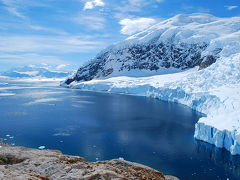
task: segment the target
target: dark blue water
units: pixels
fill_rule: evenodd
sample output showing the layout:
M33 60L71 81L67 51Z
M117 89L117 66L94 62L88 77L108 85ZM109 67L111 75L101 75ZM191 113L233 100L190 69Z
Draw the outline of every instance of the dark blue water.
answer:
M90 161L103 160L107 160L121 157L127 160L141 163L161 171L165 174L170 174L178 177L182 180L213 180L217 179L226 180L235 180L240 179L240 160L239 156L232 156L225 150L216 148L206 143L194 140L193 136L194 130L194 125L202 115L183 105L165 102L150 98L90 92L61 88L56 83L36 82L18 82L10 81L3 85L3 79L0 83L0 137L4 139L6 143L35 148L40 146L44 146L48 149L57 149L66 154L82 156Z

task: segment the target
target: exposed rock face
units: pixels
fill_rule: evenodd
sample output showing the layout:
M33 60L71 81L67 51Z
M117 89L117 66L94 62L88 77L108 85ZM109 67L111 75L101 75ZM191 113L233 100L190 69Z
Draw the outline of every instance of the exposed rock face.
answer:
M228 57L230 54L238 52L238 47L239 27L239 17L229 18L220 18L207 14L193 14L185 15L181 14L165 20L145 30L107 48L102 51L87 64L79 68L77 72L66 80L62 85L68 85L74 82L89 81L93 79L102 79L120 76L131 76L135 77L177 73L175 72L183 71L198 66L200 71L201 70L208 67L214 63L219 59L223 57Z
M109 161L88 162L83 158L75 156L71 156L63 155L60 151L44 150L40 150L32 149L21 147L17 147L5 145L0 145L0 179L8 180L20 180L24 179L39 180L56 180L61 179L92 180L98 179L99 180L126 180L130 179L145 180L149 179L154 180L177 180L177 178L170 176L165 176L160 172L145 166L136 163L132 163L127 161L118 159Z
M69 84L74 81L87 81L91 80L95 78L101 78L106 77L112 74L120 74L125 71L139 70L138 71L144 70L157 72L161 68L174 68L182 70L188 69L197 66L204 68L209 66L217 60L218 54L221 50L216 50L214 54L206 56L202 56L202 52L209 46L205 43L199 44L188 44L184 43L178 44L174 44L171 42L164 43L160 43L152 42L151 44L143 45L134 45L134 46L116 50L112 49L103 53L101 53L90 63L85 66L79 68L75 76L71 78L67 79L66 84Z

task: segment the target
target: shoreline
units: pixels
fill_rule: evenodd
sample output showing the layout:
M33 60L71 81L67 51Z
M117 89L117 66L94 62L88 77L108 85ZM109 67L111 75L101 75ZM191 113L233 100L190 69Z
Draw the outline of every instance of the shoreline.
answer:
M214 89L214 87L205 88L194 84L193 78L189 75L193 74L200 79L203 75L199 72L193 73L191 70L186 72L167 75L159 75L151 77L142 77L138 78L121 76L107 79L96 79L84 82L74 82L68 85L64 82L60 82L60 86L72 89L80 89L84 91L88 91L112 93L130 95L142 96L154 98L165 101L181 104L186 106L205 115L195 124L195 131L193 135L195 139L201 140L214 145L219 148L224 148L229 151L232 155L236 155L240 154L240 129L238 125L238 111L236 111L240 105L238 98L234 95L239 93L238 89L229 87L223 87ZM210 72L216 64L208 68ZM192 82L184 84L181 79L187 82ZM230 104L234 101L234 106Z
M17 180L24 179L43 180L62 179L77 179L82 180L99 179L113 179L126 180L135 179L142 180L146 179L163 180L180 180L173 176L167 175L163 175L163 173L146 166L137 163L126 161L122 159L116 159L105 161L89 162L80 156L76 156L64 155L60 151L56 150L42 150L22 147L20 146L11 146L7 144L0 144L0 179L13 179Z

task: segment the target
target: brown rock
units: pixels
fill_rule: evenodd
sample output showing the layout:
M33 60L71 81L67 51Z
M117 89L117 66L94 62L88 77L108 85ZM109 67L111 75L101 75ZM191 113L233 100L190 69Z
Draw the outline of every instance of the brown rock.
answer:
M146 166L118 159L108 161L88 162L83 158L75 156L71 156L63 155L60 151L46 150L40 150L21 147L5 145L1 145L0 152L0 179L9 180L58 180L62 179L67 180L112 180L131 180L135 179L140 180L177 180L177 178L170 176L165 176L160 172Z

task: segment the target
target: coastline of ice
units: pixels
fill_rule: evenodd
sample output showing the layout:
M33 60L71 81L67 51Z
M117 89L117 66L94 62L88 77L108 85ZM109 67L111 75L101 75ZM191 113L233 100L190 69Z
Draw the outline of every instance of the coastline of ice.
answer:
M234 155L236 154L240 154L240 70L240 53L226 57L222 57L215 63L209 67L200 71L197 70L197 68L182 72L171 74L158 75L146 77L128 77L124 76L111 78L103 80L93 80L85 82L74 82L69 85L63 84L61 85L73 88L94 91L102 91L116 93L120 93L144 96L156 98L166 101L177 102L188 106L207 115L205 117L201 117L195 127L195 138L215 145L218 147L224 147Z
M155 75L150 70L144 78L142 75L143 71L137 69L132 71L127 69L126 72L119 71L119 67L128 54L116 53L109 57L113 59L108 65L104 60L103 67L112 68L113 73L103 79L99 76L94 76L95 79L85 82L80 82L78 78L73 78L91 74L95 69L86 69L83 73L82 71L76 72L81 74L75 74L70 78L69 85L62 83L62 86L66 86L70 88L77 88L86 90L111 92L147 96L157 98L162 100L180 103L188 106L207 115L204 117L200 118L195 127L195 138L214 144L218 147L224 147L233 154L240 154L240 21L240 17L220 18L207 14L199 14L181 15L181 14L163 21L143 31L107 48L101 52L95 57L100 57L108 52L125 52L121 49L131 48L135 46L142 46L154 43L158 44L162 42L176 46L182 43L190 45L193 44L206 44L207 48L200 52L200 57L205 57L209 56L210 62L206 61L206 65L200 70L196 67L186 71L173 72L169 69L164 68L160 66ZM216 61L210 58L215 51L219 51L216 56ZM99 60L96 58L89 62L90 68L93 63ZM148 59L143 59L138 60L148 63Z

